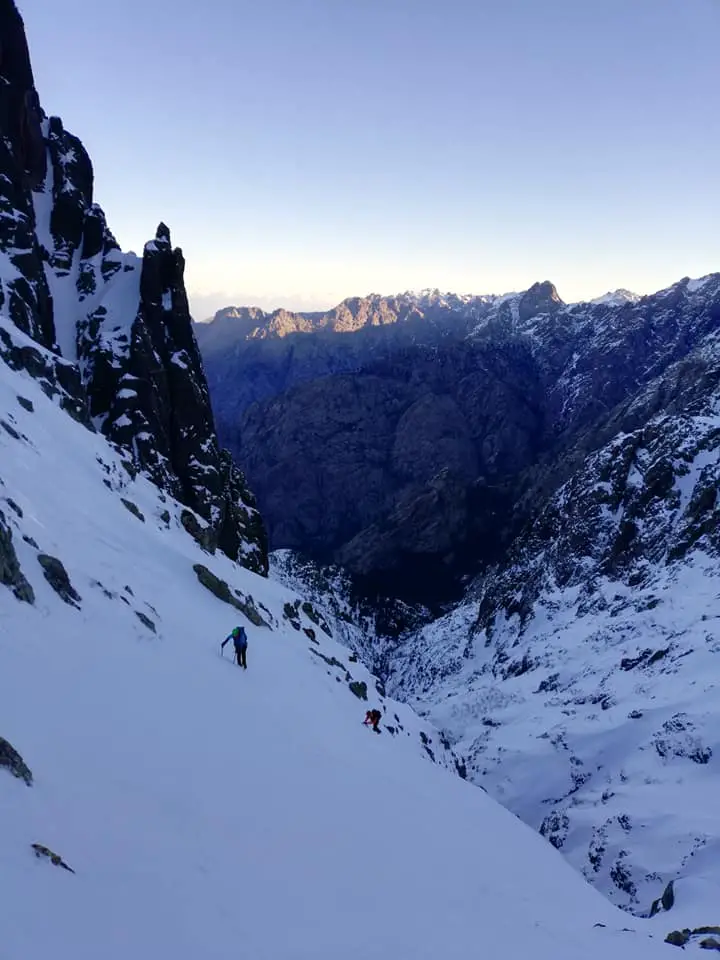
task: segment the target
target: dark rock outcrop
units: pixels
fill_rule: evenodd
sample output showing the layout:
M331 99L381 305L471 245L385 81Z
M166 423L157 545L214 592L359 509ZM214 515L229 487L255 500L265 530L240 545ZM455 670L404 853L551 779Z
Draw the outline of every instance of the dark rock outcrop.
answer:
M46 169L46 158L40 125L43 116L35 88L33 73L22 19L13 0L0 0L0 74L4 80L3 112L2 116L3 124L21 169L32 186L39 186L44 180Z
M127 510L140 520L141 522L145 522L145 518L143 514L135 503L131 501L121 497L121 503L125 506Z
M10 326L6 328L0 325L0 361L4 361L12 370L25 370L37 381L45 394L52 399L75 420L94 431L78 367L34 343ZM26 400L23 405L31 402Z
M350 681L347 686L355 696L362 700L367 700L367 683L364 681Z
M18 600L34 604L34 591L23 574L12 541L12 533L4 515L0 510L0 584L10 588Z
M141 611L135 610L134 612L138 618L143 624L146 627L154 634L156 634L157 630L155 623L144 613Z
M269 525L273 545L306 550L322 562L338 562L365 580L369 592L430 602L451 596L470 557L495 558L503 542L498 515L507 511L511 495L510 482L537 457L536 443L543 431L541 381L536 364L523 345L486 343L476 346L455 342L439 350L408 348L358 374L319 378L265 404L252 407L241 422L239 451L253 484L260 492L262 511Z
M519 323L523 324L535 317L543 314L551 316L564 305L553 283L546 281L541 283L536 283L519 297L517 307Z
M0 285L0 308L10 315L19 328L45 346L52 347L55 341L52 300L43 267L43 252L35 232L35 218L31 189L42 187L46 177L47 157L42 131L43 114L36 91L22 19L13 0L0 0L0 163L0 250L6 251L10 263L20 274L14 281Z
M72 606L77 606L81 602L81 598L73 586L63 564L59 559L40 553L37 558L46 579L55 592L59 595L62 600Z
M687 928L671 931L665 938L666 943L683 948L694 938L694 941L700 948L720 951L720 927L716 926L704 926L693 929ZM714 936L707 936L708 932L714 934Z
M259 612L252 597L246 597L238 590L232 590L228 584L203 565L195 564L193 568L200 583L220 600L234 607L242 613L252 623L256 626L270 627L269 625Z
M161 223L155 240L145 246L139 285L139 310L130 330L128 350L109 352L94 367L87 383L94 414L101 419L103 432L117 445L134 451L136 464L160 486L200 515L208 524L206 544L210 550L217 548L259 573L267 573L267 553L263 526L241 472L219 447L202 363L194 336L183 279L184 261L181 250L172 248L168 227Z
M31 771L21 756L8 741L0 736L0 768L6 769L15 777L22 780L30 787L33 782L33 776Z
M76 873L62 858L62 857L43 844L37 843L33 843L31 846L37 858L43 858L47 860L53 865L72 873Z

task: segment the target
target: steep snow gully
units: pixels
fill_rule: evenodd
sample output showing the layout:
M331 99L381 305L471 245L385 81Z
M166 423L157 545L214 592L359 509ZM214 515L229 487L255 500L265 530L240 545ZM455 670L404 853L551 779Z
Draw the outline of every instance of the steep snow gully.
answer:
M34 960L50 953L75 960L142 958L372 958L562 957L659 957L666 929L625 916L583 881L544 840L481 791L455 775L452 756L409 708L380 696L374 680L349 650L330 639L315 609L285 587L238 566L221 554L209 555L185 532L179 520L183 508L141 475L129 476L121 454L62 410L29 375L0 363L0 508L20 575L34 592L34 604L16 597L9 586L0 586L0 735L19 753L32 776L32 786L0 769L2 851L0 877L4 907L1 951L8 960ZM248 672L219 657L219 642L238 620L250 635ZM212 594L196 577L196 565L223 581L251 618ZM384 710L379 737L361 725L368 704ZM74 873L53 864L42 848L59 857Z

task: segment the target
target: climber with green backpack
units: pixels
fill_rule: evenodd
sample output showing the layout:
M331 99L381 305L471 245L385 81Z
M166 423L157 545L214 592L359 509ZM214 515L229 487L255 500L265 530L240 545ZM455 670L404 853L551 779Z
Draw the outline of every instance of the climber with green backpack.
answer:
M221 644L221 654L225 646L230 640L233 640L237 664L247 670L247 656L248 638L244 627L240 626L236 626Z

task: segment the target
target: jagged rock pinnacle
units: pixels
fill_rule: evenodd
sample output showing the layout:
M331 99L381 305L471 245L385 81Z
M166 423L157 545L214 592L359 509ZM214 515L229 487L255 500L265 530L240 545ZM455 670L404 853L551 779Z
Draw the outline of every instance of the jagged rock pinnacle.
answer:
M156 241L166 241L169 245L171 240L170 235L170 230L168 226L162 221L157 227L156 236Z
M44 182L47 166L46 153L41 128L41 122L44 116L35 87L23 21L13 0L0 0L0 76L5 82L0 93L0 108L6 128L3 132L8 136L15 162L29 179L32 186L38 186ZM2 172L6 172L7 162L2 162Z
M561 307L563 303L554 285L548 281L534 283L522 296L519 303L519 318L522 322L536 315L553 312Z

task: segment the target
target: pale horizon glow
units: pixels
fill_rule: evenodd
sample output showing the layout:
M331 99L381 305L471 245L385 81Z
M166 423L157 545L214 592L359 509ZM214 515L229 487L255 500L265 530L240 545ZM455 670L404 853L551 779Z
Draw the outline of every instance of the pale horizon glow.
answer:
M83 141L94 161L97 200L123 248L139 251L163 219L187 258L186 281L194 316L202 321L226 304L323 310L348 297L434 288L461 293L500 294L550 279L566 302L592 299L619 287L650 294L686 276L699 277L720 269L720 190L720 119L719 0L608 0L578 4L576 0L446 0L369 0L361 5L328 0L205 0L125 0L121 6L66 0L61 17L42 0L17 0L26 25L41 103Z

